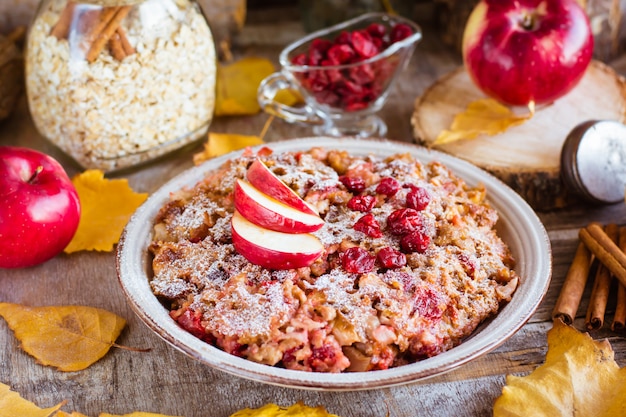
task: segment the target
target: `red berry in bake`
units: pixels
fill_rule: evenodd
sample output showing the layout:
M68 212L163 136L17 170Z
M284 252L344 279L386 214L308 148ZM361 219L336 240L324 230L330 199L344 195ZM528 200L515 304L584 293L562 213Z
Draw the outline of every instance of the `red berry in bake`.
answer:
M474 277L477 266L475 261L470 258L467 253L459 253L457 256L464 270L468 276L473 277Z
M375 266L376 258L363 248L357 247L352 247L345 251L342 256L342 265L345 270L350 273L364 273L372 271Z
M383 236L381 231L379 222L376 219L370 212L358 219L354 226L354 229L363 233L370 237L374 238L378 238Z
M360 177L356 177L343 175L339 177L339 181L351 192L357 194L361 193L366 187L365 181Z
M379 250L377 254L377 259L380 265L381 265L385 268L390 269L400 268L406 265L407 260L405 254L393 248L389 247L386 247Z
M429 193L425 188L419 187L412 187L412 190L407 194L406 199L406 203L407 207L412 208L416 210L421 211L425 209L431 201L431 197Z
M391 197L395 195L399 190L400 186L399 182L395 179L391 177L383 177L380 181L376 188L376 193L386 195L387 197Z
M349 200L347 205L351 210L363 212L369 212L375 206L376 202L376 197L369 195L364 195L362 196L354 196Z
M417 210L410 208L404 208L396 210L390 214L387 220L387 227L392 234L397 235L403 235L421 229L422 225L422 219L421 215Z
M430 237L421 230L416 230L402 237L400 244L402 250L407 253L424 253L427 249L430 243Z

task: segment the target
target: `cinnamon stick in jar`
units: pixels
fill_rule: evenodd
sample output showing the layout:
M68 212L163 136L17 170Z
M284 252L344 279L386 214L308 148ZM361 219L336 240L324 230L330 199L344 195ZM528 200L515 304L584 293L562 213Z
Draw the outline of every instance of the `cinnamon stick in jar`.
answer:
M122 21L130 11L131 6L120 6L116 7L107 7L103 9L101 17L90 36L93 42L86 56L87 62L93 62L102 51L109 41L111 37L116 31Z
M52 28L50 34L58 39L64 39L68 37L75 8L75 2L69 1L61 13L58 21Z
M614 316L611 328L614 331L623 330L626 326L626 286L620 282L618 283L616 307ZM619 247L622 252L626 252L626 227L622 226L623 227L619 227Z
M569 325L573 323L577 311L587 282L591 261L591 254L583 242L579 242L578 246L573 260L568 271L552 314L553 319L559 318L565 323Z
M601 328L604 323L604 317L609 296L609 292L612 279L612 274L606 266L600 263L597 269L586 317L586 327L590 330L596 330ZM606 234L613 242L618 243L619 227L615 224L609 224L606 228ZM602 227L600 224L598 227Z

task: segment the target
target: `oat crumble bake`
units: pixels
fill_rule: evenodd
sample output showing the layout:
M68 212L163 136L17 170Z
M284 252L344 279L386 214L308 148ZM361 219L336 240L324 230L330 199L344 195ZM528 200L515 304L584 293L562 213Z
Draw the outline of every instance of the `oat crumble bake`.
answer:
M271 171L317 209L324 220L324 227L313 233L324 244L324 253L309 267L287 270L269 270L248 262L232 245L230 222L234 210L233 191L235 180L246 176L246 170L257 156L249 150L210 173L197 186L174 193L156 217L150 250L153 256L152 291L169 308L171 317L193 335L229 353L264 364L305 371L330 372L379 370L411 363L439 354L457 345L512 297L519 281L509 249L496 233L497 213L486 200L486 191L483 186L470 187L439 162L423 164L407 153L385 158L355 156L345 151L314 148L305 152L273 153L265 149L258 154Z

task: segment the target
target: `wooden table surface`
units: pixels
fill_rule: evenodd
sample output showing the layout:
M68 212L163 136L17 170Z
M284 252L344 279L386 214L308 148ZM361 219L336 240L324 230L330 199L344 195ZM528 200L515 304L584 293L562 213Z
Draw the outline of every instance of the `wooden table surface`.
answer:
M0 301L34 306L78 304L102 308L124 317L129 322L117 342L126 346L152 349L146 353L113 348L105 357L84 371L65 373L38 364L19 348L19 343L4 321L0 319L0 381L41 407L48 407L67 399L64 411L77 411L92 417L102 413L122 414L141 411L188 417L226 417L243 408L255 408L270 402L288 406L300 400L311 406L323 405L330 412L343 417L460 416L490 416L495 399L500 395L507 374L527 374L543 362L546 351L546 332L552 327L551 312L577 245L578 229L592 221L626 224L626 205L620 204L597 207L583 205L539 214L549 234L552 246L553 276L549 291L531 320L516 334L496 350L450 372L427 380L391 388L368 391L344 392L307 391L266 385L233 376L194 361L162 341L139 320L127 304L116 277L114 253L82 252L70 255L62 254L42 265L26 269L0 270ZM389 126L388 138L412 143L410 120L415 98L438 77L460 65L459 54L444 47L435 35L426 30L424 38L381 114ZM246 28L234 50L236 56L265 56L275 61L282 46L301 34L298 22L274 22L270 25L262 22ZM19 145L41 150L52 155L62 163L71 176L82 170L39 135L31 122L24 99L12 117L0 124L0 145ZM136 191L151 193L170 178L192 166L192 154L201 148L195 148L123 175ZM249 117L226 117L213 120L211 131L245 134L259 134L267 118L263 113ZM266 141L312 135L308 128L289 124L275 120L267 134ZM626 363L626 341L621 334L611 332L606 325L604 329L591 333L594 338L608 338L616 352L616 358L621 367ZM579 330L584 330L584 319L590 288L587 288L575 325Z

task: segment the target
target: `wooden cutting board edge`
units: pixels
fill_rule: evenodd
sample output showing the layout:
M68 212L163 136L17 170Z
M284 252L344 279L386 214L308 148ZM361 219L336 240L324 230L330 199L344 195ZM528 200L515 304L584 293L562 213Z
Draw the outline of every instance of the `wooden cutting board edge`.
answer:
M567 189L561 178L560 166L552 167L530 167L518 166L508 169L504 167L485 164L479 164L464 156L451 153L453 155L471 162L500 179L519 194L537 211L544 211L566 207L570 205L581 201L580 197L571 190ZM411 118L413 129L414 140L418 143L437 150L438 146L430 146L436 138L428 138L423 125L424 121L420 116L420 107L430 99L431 92L442 84L447 84L465 70L463 65L441 77L424 91L424 93L415 100L414 112ZM621 122L626 123L626 79L617 73L609 66L599 61L592 61L591 66L594 71L598 71L605 77L612 80L620 91L624 101L615 105L621 105ZM445 152L445 149L438 149Z

